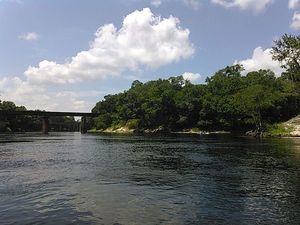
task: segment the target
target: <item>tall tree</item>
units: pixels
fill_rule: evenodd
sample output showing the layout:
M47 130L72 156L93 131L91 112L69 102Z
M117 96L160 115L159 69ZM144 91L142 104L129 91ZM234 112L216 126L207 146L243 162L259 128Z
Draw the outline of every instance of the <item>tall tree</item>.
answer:
M287 70L283 74L283 76L286 76L288 80L289 79L295 82L299 82L300 80L300 36L295 36L287 34L283 35L281 39L274 41L275 45L272 49L273 59L280 61L282 63L282 67Z
M261 71L252 72L248 73L246 77L243 77L244 84L246 85L245 88L239 90L233 97L235 108L243 115L245 122L247 119L249 116L255 126L255 132L257 136L262 135L266 121L270 112L268 110L274 108L275 104L281 101L282 96L280 90L279 84L276 78L274 73L268 70L259 70Z

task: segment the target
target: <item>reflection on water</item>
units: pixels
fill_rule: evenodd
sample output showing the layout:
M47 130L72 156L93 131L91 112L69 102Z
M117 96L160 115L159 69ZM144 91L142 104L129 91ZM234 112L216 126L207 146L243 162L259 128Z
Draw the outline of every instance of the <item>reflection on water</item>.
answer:
M32 134L0 135L0 224L7 224L300 224L300 139L268 139L261 141L250 138L237 138L226 136L157 137L82 135L78 133L52 133L48 136Z

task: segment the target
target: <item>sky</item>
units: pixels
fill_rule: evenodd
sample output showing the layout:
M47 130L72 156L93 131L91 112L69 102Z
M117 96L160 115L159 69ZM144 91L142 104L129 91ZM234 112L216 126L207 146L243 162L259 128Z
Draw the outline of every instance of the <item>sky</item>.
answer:
M194 83L204 83L205 79L226 66L241 62L246 72L262 69L272 69L278 77L282 71L279 62L273 61L270 53L273 42L284 34L300 35L300 0L114 0L108 1L88 0L62 0L58 1L42 0L0 0L0 101L12 101L29 109L36 109L56 111L76 111L89 112L105 95L118 93L130 88L131 84L134 80L146 81L180 75Z

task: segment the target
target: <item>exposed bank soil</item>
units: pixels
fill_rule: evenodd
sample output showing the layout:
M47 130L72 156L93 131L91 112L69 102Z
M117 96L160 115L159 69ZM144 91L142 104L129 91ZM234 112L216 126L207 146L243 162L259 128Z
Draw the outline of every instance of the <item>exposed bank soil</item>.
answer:
M284 127L286 127L286 129L291 129L292 131L290 132L290 136L293 137L300 137L300 115L296 116L298 117L293 118L290 120L284 123L283 124Z
M103 130L99 132L107 133L111 133L126 134L130 134L135 132L135 130L134 129L130 129L126 127L121 127L116 129L112 128L108 128L104 130Z
M104 130L91 130L87 132L94 133L106 133L125 134L131 134L136 133L153 134L166 133L175 134L197 134L201 135L218 134L229 134L232 132L224 131L204 131L192 129L186 129L179 131L172 131L166 130L161 127L159 127L155 129L148 129L140 131L135 129L130 129L126 127L121 127L117 128L108 128Z
M181 131L172 132L170 133L179 134L198 134L202 135L217 134L229 134L232 132L226 131L198 131L188 130L185 130Z
M131 129L125 126L124 126L116 128L117 127L111 127L104 130L91 130L88 132L93 133L102 133L123 134L131 134L135 133L148 134L170 133L175 134L197 134L201 135L218 134L229 134L232 132L226 131L203 131L195 128L191 129L185 129L178 131L171 131L164 129L162 128L164 127L159 127L155 129L151 129L141 130ZM286 133L277 135L268 134L268 133L262 136L267 136L288 137L300 137L300 115L296 116L298 117L293 118L288 121L281 124L281 125L285 130L290 132ZM249 136L254 136L254 132L247 132L246 135Z

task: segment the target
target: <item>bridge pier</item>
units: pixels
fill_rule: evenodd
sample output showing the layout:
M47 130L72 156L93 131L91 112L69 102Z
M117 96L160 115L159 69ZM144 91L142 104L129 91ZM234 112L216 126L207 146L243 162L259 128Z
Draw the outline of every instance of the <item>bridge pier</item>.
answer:
M80 128L82 129L80 129L82 134L88 133L87 132L86 121L86 117L84 116L82 117L81 118L81 124Z
M76 117L81 116L81 118L82 116L80 129L81 133L86 133L87 131L86 118L89 117L96 117L100 115L100 113L95 113L87 112L89 113L83 112L59 112L49 111L29 110L16 111L6 110L0 110L0 117L17 116L23 116L25 115L36 116L42 119L42 132L47 135L50 130L49 121L49 117L54 116L52 117L65 116L74 116Z
M49 117L44 116L43 118L42 116L42 133L44 134L48 134L49 130Z

